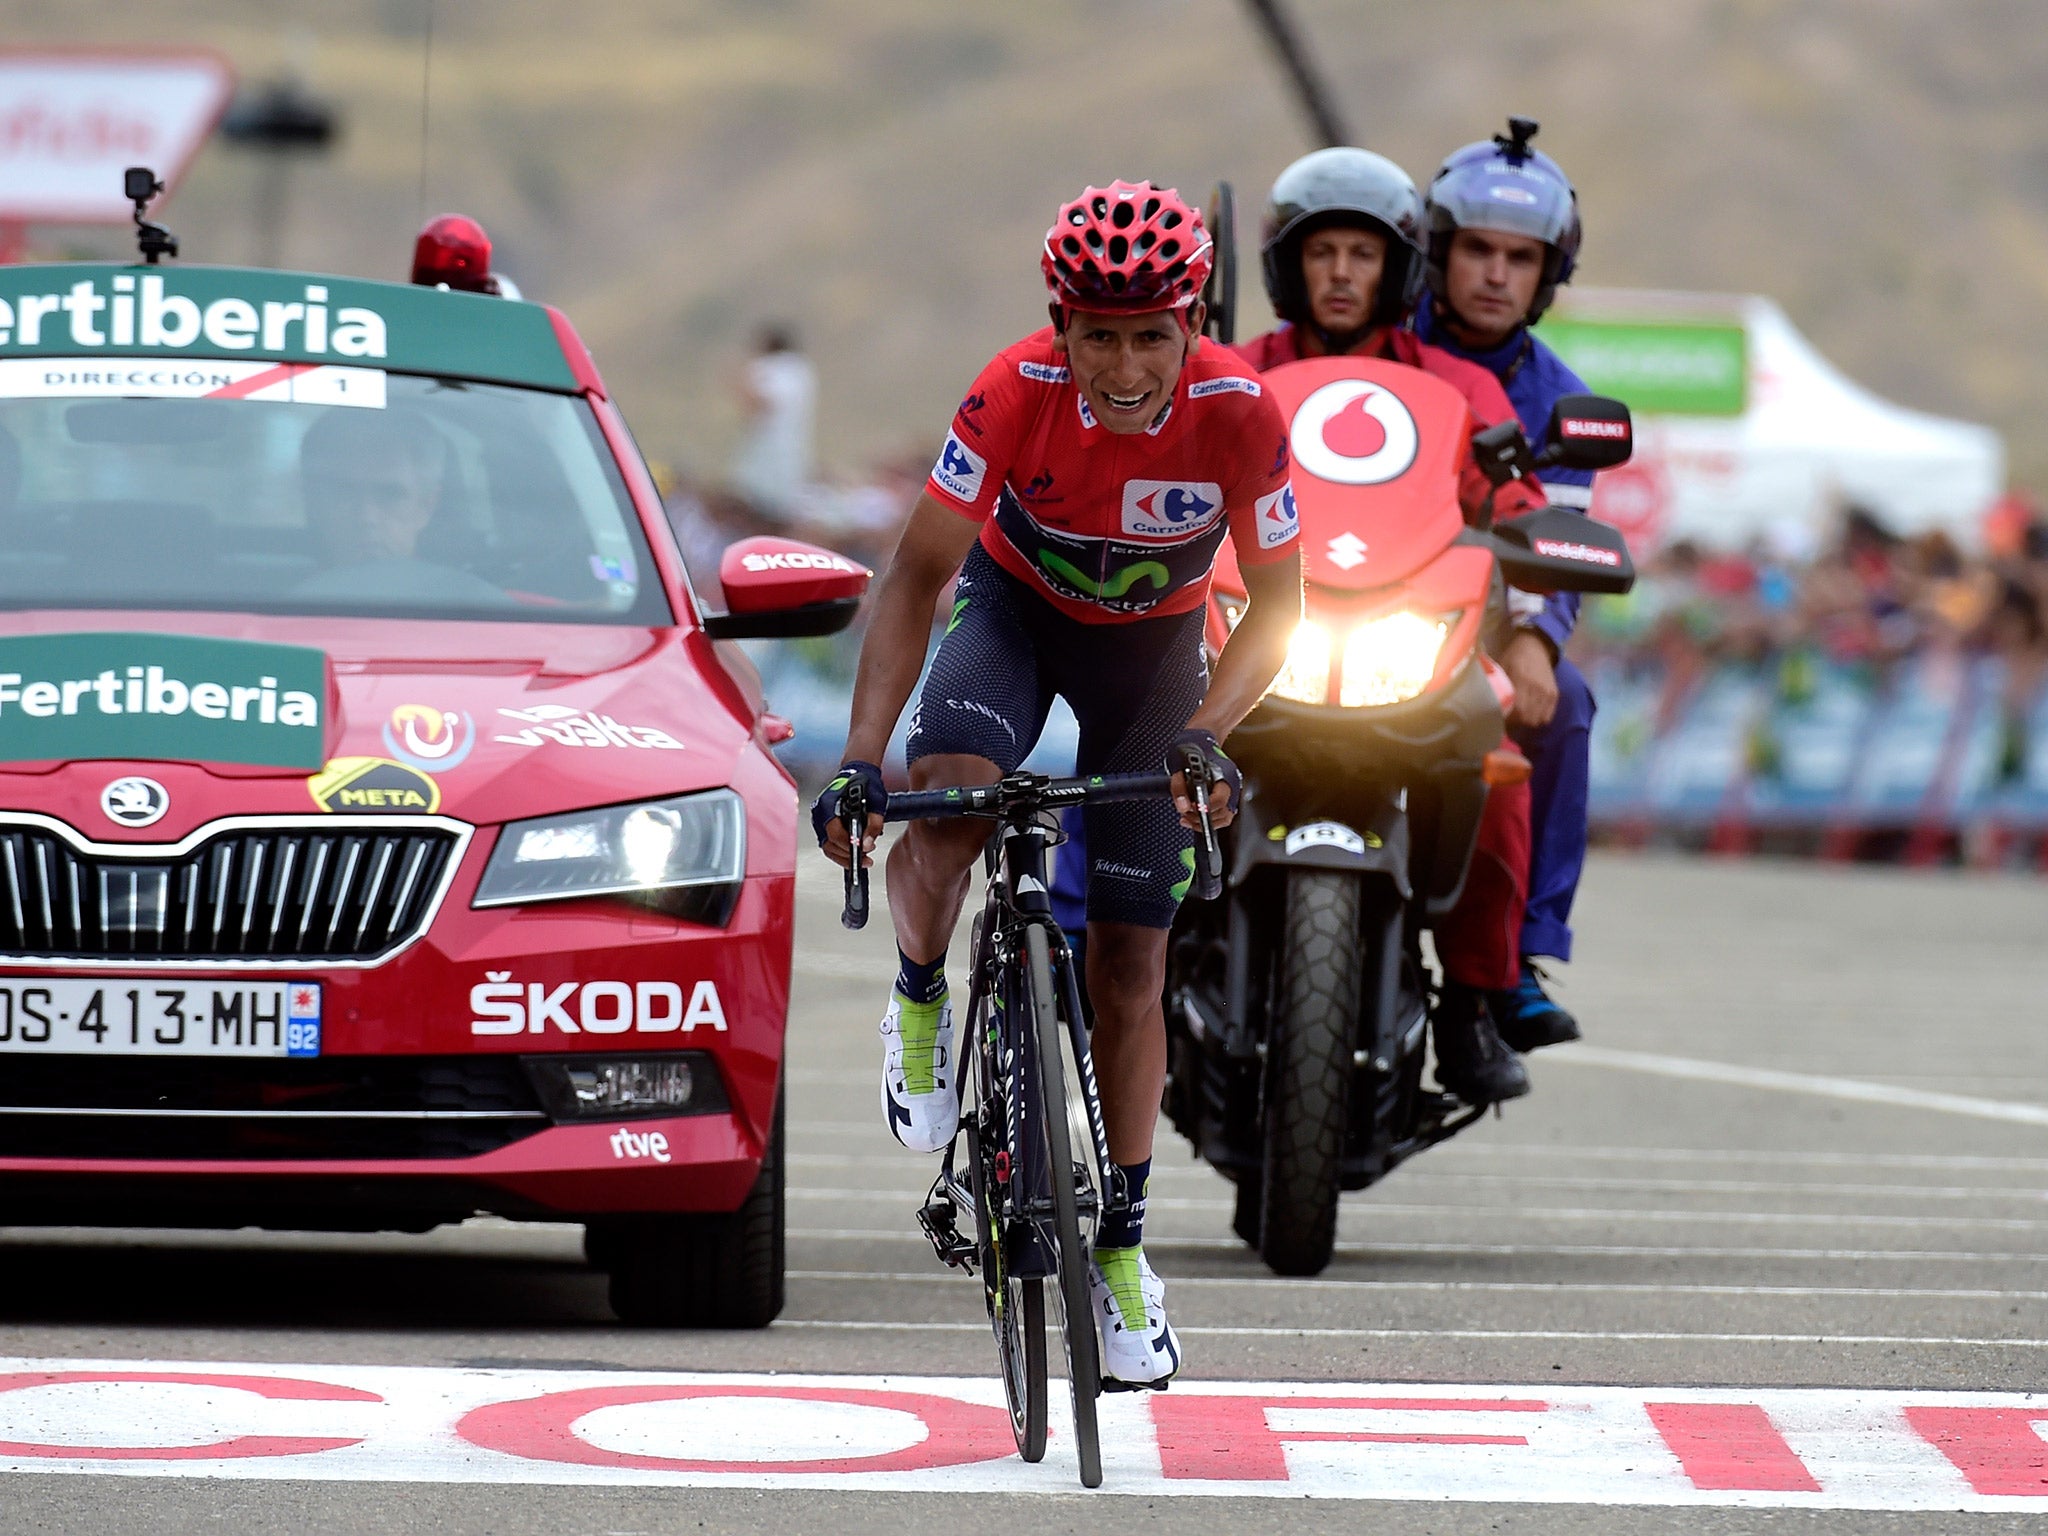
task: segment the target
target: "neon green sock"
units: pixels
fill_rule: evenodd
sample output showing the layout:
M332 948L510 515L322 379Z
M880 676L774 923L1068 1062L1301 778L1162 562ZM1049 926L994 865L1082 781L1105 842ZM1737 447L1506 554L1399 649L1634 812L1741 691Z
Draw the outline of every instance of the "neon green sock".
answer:
M903 1044L903 1067L906 1091L912 1094L928 1094L936 1090L935 1055L947 993L943 990L929 1003L913 1003L899 989L894 994L898 1009L897 1030Z
M1146 1332L1147 1324L1140 1265L1143 1251L1141 1245L1125 1248L1096 1248L1093 1258L1105 1280L1128 1329L1139 1334Z

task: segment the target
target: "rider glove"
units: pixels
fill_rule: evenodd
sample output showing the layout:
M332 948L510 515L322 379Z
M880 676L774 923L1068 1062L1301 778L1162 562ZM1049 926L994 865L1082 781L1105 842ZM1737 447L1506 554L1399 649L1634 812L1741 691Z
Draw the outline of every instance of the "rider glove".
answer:
M850 784L858 780L864 787L869 815L883 815L886 810L888 795L881 769L875 764L857 760L845 762L816 799L812 808L811 817L819 846L825 846L831 821L838 818L842 794ZM848 826L849 840L857 843L866 830Z
M1178 772L1186 749L1192 748L1201 752L1207 761L1211 775L1229 786L1229 808L1234 813L1240 808L1242 784L1241 770L1224 751L1214 733L1205 729L1192 727L1183 731L1176 738L1168 754L1167 767L1169 772Z

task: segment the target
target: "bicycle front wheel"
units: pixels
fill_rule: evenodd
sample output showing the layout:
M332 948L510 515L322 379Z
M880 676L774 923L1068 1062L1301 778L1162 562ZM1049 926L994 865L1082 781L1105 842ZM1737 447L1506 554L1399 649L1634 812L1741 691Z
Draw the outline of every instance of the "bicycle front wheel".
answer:
M1101 1373L1088 1284L1089 1253L1082 1239L1076 1190L1079 1179L1070 1138L1063 1059L1063 1031L1059 1017L1047 939L1043 927L1033 922L1026 931L1027 966L1024 978L1034 1045L1036 1083L1039 1093L1037 1122L1046 1153L1053 1208L1053 1238L1057 1253L1061 1322L1066 1351L1081 1483L1090 1489L1101 1485L1102 1475L1097 1410Z

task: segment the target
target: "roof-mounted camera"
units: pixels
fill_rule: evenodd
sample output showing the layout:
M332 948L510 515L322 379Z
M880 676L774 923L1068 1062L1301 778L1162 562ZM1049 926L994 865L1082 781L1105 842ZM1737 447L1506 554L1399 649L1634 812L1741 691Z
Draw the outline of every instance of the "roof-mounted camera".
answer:
M146 219L148 204L165 190L165 185L149 167L128 167L124 173L124 196L134 204L134 218L140 252L146 264L157 265L164 256L176 257L179 249L178 239L165 228Z

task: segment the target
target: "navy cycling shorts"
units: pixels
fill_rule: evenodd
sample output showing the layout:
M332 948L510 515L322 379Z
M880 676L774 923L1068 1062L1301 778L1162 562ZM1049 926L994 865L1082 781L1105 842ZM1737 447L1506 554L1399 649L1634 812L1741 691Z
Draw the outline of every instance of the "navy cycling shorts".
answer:
M1006 774L1021 763L1035 745L1055 695L1066 699L1080 726L1076 774L1155 772L1206 693L1208 677L1203 641L1204 611L1109 624L1087 624L1068 617L1010 576L977 543L965 562L954 596L955 610L934 658L908 731L907 759L958 753L987 758ZM1167 928L1192 879L1193 837L1164 797L1086 807L1086 843L1090 856L1087 901L1088 920Z

